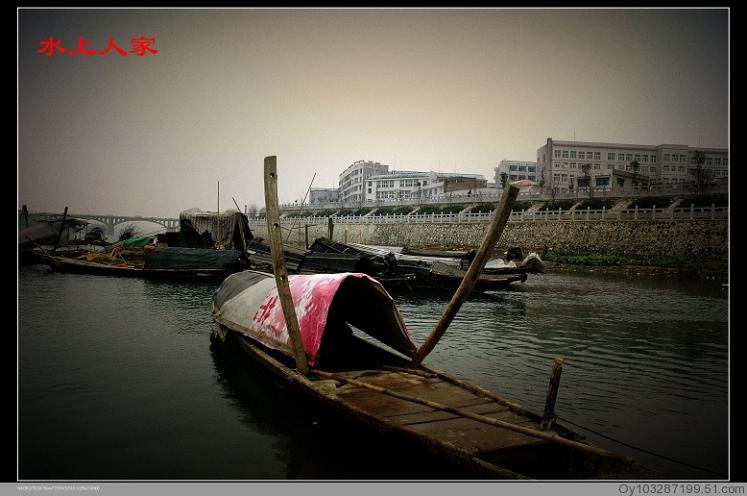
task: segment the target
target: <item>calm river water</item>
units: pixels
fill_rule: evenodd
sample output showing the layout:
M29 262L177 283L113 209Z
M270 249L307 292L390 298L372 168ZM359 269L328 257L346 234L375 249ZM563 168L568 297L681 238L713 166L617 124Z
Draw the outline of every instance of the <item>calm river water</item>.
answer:
M51 273L42 265L20 268L18 286L19 478L52 480L299 479L431 479L459 476L430 463L421 452L396 450L379 439L303 405L236 351L211 344L212 321L208 306L216 285ZM541 412L554 356L563 356L565 361L556 410L561 418L579 425L591 441L614 451L626 453L673 478L725 479L728 468L728 294L719 284L690 279L574 273L549 273L530 277L526 283L468 301L426 363L447 370ZM449 296L397 294L396 298L416 343L420 343L438 318ZM708 470L681 465L634 449L595 433Z

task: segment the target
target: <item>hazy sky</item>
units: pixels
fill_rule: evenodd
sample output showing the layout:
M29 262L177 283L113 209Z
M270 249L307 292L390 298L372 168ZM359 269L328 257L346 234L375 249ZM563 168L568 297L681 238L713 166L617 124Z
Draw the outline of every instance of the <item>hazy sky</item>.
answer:
M18 205L27 204L31 211L61 211L67 205L72 213L172 216L191 207L216 210L218 180L221 188L221 209L244 204L264 206L262 166L265 155L278 155L280 201L301 200L315 172L314 187L336 187L339 173L356 159L375 160L400 169L480 173L493 180L493 168L503 159L532 160L549 137L593 141L651 144L668 143L728 147L729 18L727 10L552 10L548 9L436 10L301 10L52 10L20 9L18 15ZM112 36L122 49L132 50L131 37L156 38L157 55L47 56L37 53L42 41L54 36L67 48L76 48L79 36L92 43L87 49L103 50Z

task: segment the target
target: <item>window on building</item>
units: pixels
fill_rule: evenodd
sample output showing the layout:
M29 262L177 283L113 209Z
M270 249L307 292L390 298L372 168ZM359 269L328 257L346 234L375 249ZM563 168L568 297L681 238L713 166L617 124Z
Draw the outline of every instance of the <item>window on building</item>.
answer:
M563 150L562 153L562 158L569 158L569 154L568 150Z
M607 156L607 160L614 160L615 158L615 154L613 153L608 153Z
M647 163L648 161L648 155L643 155L641 156L641 160L643 163Z
M560 174L554 174L554 176L553 177L555 182L560 182L560 176L561 178Z
M555 150L554 153L554 158L560 158L561 155L559 154L561 153L560 150Z
M601 152L594 152L594 160L601 160Z
M625 155L623 153L619 153L617 158L620 162L621 161L625 160Z
M679 166L678 168L678 172L683 172L684 174L685 170L685 166Z
M528 166L527 168L528 172L536 172L536 167L534 166Z
M656 167L654 166L650 166L649 168L651 173L656 173Z
M568 175L566 174L562 174L561 177L561 181L563 182L567 182L568 178Z
M721 164L721 158L717 157L713 159L713 162L714 166L720 166Z
M670 172L670 166L668 165L664 165L663 168L663 172L668 172L666 173Z
M626 154L626 159L627 161L631 161L632 159L632 154Z
M576 152L577 151L574 150L570 151L570 158L576 158Z
M609 180L610 180L609 176L606 176L602 177L596 177L595 180L596 186L609 186Z
M586 158L585 153L584 151L579 151L578 154L578 158L580 159L584 159Z
M682 163L686 163L687 157L688 156L680 154L679 157L679 161Z
M650 155L650 160L652 163L656 163L657 161L657 156L655 155Z
M724 166L728 166L728 158L723 158L723 164Z
M570 164L570 168L572 169L576 169L577 167L577 163L575 162L571 162Z
M663 155L663 159L665 162L669 162L670 160L670 154L665 154Z
M712 165L712 158L708 157L705 161L705 165L710 166Z

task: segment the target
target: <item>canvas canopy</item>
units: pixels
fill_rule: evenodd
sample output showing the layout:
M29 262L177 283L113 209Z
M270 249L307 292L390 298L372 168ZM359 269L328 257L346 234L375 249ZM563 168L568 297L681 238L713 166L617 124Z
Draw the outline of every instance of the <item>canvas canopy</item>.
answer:
M247 245L253 238L246 216L237 210L229 210L220 213L204 211L194 208L180 212L179 218L180 228L180 238L179 243L181 247L196 248L213 248L218 244L226 249L243 250L240 234L242 230Z
M299 323L303 345L311 366L317 365L325 334L340 328L340 324L349 324L405 355L412 356L416 348L410 338L403 318L390 296L379 282L362 273L340 273L334 274L296 275L289 276L289 283ZM245 271L229 276L215 293L212 304L212 312L216 321L229 328L261 342L267 346L293 357L292 347L274 278L268 274L252 271Z

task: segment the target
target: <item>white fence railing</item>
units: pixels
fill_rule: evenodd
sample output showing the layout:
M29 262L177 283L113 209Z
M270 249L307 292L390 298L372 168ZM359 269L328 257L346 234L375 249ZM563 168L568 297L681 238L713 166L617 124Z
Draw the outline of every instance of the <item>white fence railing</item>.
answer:
M541 210L533 212L519 211L512 211L509 221L523 222L542 221L630 220L682 220L693 219L720 220L728 218L728 207L717 207L713 204L709 207L697 207L693 206L677 208L636 208L611 211L604 208L598 209L564 210L560 208L556 210ZM429 223L469 223L490 222L493 212L481 212L479 213L461 213L445 214L441 213L351 216L331 216L335 224L395 224L404 223L408 224ZM303 217L286 216L281 219L282 223L306 224L310 225L327 224L330 217L313 216ZM265 218L255 217L248 220L254 225L267 223Z

